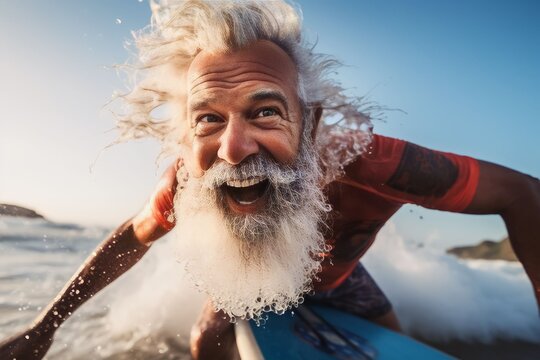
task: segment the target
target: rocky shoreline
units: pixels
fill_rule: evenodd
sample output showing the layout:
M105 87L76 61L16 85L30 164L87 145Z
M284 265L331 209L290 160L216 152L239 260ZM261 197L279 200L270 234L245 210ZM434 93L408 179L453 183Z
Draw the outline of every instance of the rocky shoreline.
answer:
M499 241L485 240L476 245L451 248L446 251L447 253L463 259L475 259L494 260L517 261L518 260L511 246L510 239L507 237Z
M0 215L12 216L16 217L35 218L39 218L44 219L44 216L38 213L33 210L20 206L8 204L0 204Z

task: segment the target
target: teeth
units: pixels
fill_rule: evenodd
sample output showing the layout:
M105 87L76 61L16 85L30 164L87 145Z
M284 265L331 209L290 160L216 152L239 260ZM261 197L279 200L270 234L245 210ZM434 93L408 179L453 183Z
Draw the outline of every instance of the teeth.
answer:
M239 188L243 188L255 185L265 180L265 178L261 176L257 177L251 178L250 179L238 180L230 180L226 182L227 185L233 187Z
M240 204L245 205L250 205L254 203L255 203L256 200L252 200L254 201L238 201Z

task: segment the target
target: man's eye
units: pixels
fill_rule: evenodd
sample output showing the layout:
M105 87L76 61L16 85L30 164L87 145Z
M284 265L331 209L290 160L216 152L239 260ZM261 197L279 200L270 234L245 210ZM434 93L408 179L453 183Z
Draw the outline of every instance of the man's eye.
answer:
M267 117L271 116L280 115L278 111L276 109L272 108L262 108L264 109L260 109L256 114L256 117Z
M198 122L215 123L220 121L220 119L218 116L210 114L209 114L199 117Z

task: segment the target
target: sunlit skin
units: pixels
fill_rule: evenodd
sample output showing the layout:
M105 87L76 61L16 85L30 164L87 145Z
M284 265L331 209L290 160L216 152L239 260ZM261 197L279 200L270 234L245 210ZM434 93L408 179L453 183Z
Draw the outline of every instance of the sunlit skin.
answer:
M203 51L194 58L187 72L187 110L186 119L189 123L188 135L183 139L186 151L191 152L186 163L190 176L199 177L216 162L223 161L236 166L250 156L264 151L280 164L289 164L294 161L298 152L302 122L301 111L297 93L297 74L295 65L287 54L275 44L267 41L259 41L248 48L231 53L211 53ZM243 205L229 199L229 209L238 213L254 212L263 205L263 199L252 204Z
M187 90L186 131L181 141L185 152L181 157L191 177L201 177L213 165L220 161L236 166L255 154L266 152L280 164L288 164L294 161L298 153L302 123L296 83L297 75L295 66L285 52L271 42L259 41L238 52L214 54L201 52L190 65L185 86ZM168 232L155 220L150 202L139 214L128 220L109 236L85 262L54 300L43 311L29 327L0 342L0 359L15 358L19 359L42 358L52 343L55 331L75 310L135 264L147 250L149 244ZM468 206L459 212L475 214L499 214L505 221L513 247L531 279L535 280L535 293L540 303L540 277L538 229L540 222L540 182L536 179L494 164L478 160L479 180L474 197ZM382 204L376 193L360 195L363 165L360 158L346 167L344 176L330 184L326 190L333 218L327 239L356 221L369 219L370 209ZM237 354L234 339L234 328L222 312L215 312L211 303L207 303L198 321L192 329L191 350L195 359L233 359ZM257 212L264 203L262 198L250 205L241 205L229 199L229 210L239 213ZM394 312L390 311L384 315L370 320L395 330L400 328ZM354 241L343 245L334 252L334 268L340 267L340 254L348 255L358 249ZM176 178L176 170L167 173L167 180L172 184ZM395 204L395 209L384 205L383 211L396 211L400 204ZM77 291L80 295L75 297L71 294Z
M186 97L185 132L181 141L183 150L182 159L190 176L199 178L218 161L237 166L251 156L265 152L280 164L292 164L298 153L302 126L300 105L298 100L296 68L289 56L275 44L260 40L242 50L230 53L199 53L190 65L185 82ZM139 260L147 249L145 245L161 237L166 231L158 225L149 205L144 210L124 225L100 246L99 257L90 257L57 298L38 318L32 327L6 340L0 350L0 358L7 354L12 357L23 358L31 351L33 356L42 357L52 343L54 331L51 324L64 321L77 308ZM464 212L477 214L488 213L501 214L506 222L518 256L529 265L537 263L535 256L538 252L530 244L537 244L534 224L538 223L540 192L538 182L505 168L479 161L480 179L475 197ZM216 312L209 301L191 332L191 352L195 359L231 359L237 356L233 327L223 312ZM330 233L346 228L348 224L368 217L363 212L370 207L370 197L360 196L354 188L361 180L361 161L347 166L346 176L330 184L327 189L328 201L337 216L333 220ZM258 212L264 204L263 197L250 205L242 205L228 198L229 210L238 213ZM393 310L381 316L369 320L398 331L399 323ZM69 291L80 290L82 295L76 299L69 298ZM339 252L347 254L356 250L342 246ZM123 267L115 266L118 256L122 256ZM36 339L30 348L26 336ZM333 262L339 264L338 253ZM84 280L84 289L80 284L79 278ZM532 273L536 275L538 267L534 267Z

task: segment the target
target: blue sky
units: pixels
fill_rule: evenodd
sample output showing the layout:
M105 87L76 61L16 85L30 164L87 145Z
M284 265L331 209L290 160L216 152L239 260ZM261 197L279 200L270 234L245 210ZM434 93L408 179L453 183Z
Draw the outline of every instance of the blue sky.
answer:
M385 121L375 122L375 132L409 140L427 147L464 154L502 164L540 177L540 147L537 139L540 129L540 4L534 1L509 2L505 1L301 1L308 38L317 42L318 51L334 55L346 65L338 76L351 93L363 95L384 106L403 110L387 112ZM38 210L54 220L114 226L136 212L150 194L162 170L153 164L159 147L153 141L143 141L114 147L98 155L101 149L114 139L113 119L103 108L113 91L123 87L111 65L123 62L129 56L122 43L130 38L130 32L148 23L149 9L147 1L22 1L0 3L0 78L3 82L0 91L2 118L0 122L0 202L18 203ZM471 242L488 237L504 236L504 228L499 218L442 214L409 206L394 219L399 230L406 238L443 244Z

